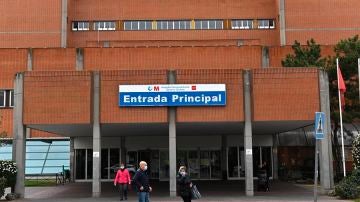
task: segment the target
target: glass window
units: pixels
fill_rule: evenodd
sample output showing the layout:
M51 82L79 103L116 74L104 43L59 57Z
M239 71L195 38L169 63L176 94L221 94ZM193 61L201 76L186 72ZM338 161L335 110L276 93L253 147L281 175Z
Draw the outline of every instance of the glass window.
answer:
M51 145L49 151L50 152L70 152L70 147L68 146L57 146Z
M9 98L9 105L10 107L14 107L14 91L13 90L9 90L9 95L10 93Z
M6 91L4 90L0 90L0 107L5 107L6 105L5 106L6 100L6 93L5 95Z
M174 21L174 30L176 30L180 29L180 21Z
M139 22L137 21L132 21L131 24L131 30L139 30Z
M201 29L209 29L209 21L204 20L202 21L201 22Z
M78 31L89 30L89 22L79 21L81 22L73 22L72 25L72 30L74 31Z
M131 30L131 23L132 25L131 21L125 21L124 24L124 30Z
M216 23L216 29L223 29L223 21L221 20L217 20Z
M63 171L63 167L61 166L58 166L54 167L44 167L43 172L44 173L58 173ZM69 167L64 167L64 169L69 169Z
M75 149L75 154L76 164L75 162L76 170L76 179L85 179L85 172L86 154L86 150L84 149L77 149L76 151Z
M235 177L235 178L239 177L239 172L238 157L238 151L237 147L229 147L228 150L228 175L230 178Z
M102 149L101 152L101 178L104 179L108 179L108 171L110 168L108 164L108 149Z
M28 174L40 174L42 171L42 167L26 167L25 169L25 173Z
M271 29L275 28L274 21L275 20L271 20L265 19L267 20L259 20L258 23L258 28L261 29Z
M91 149L87 149L87 179L92 179L92 173L93 169L92 169L93 167L92 166L93 162L92 164L93 160L93 150Z
M152 22L150 21L145 21L146 29L147 30L152 30Z
M0 153L0 159L3 160L12 160L12 153Z
M48 160L50 159L46 160L45 165L45 167L58 166L64 166L62 165L66 166L69 166L69 160L58 160L60 159L52 160Z
M26 167L42 167L44 163L44 160L26 160Z
M139 30L146 30L146 25L145 21L139 21Z
M202 25L201 27L202 21L200 20L196 20L195 23L195 29L202 29Z
M110 158L110 165L111 167L115 165L119 164L120 156L120 150L118 149L110 149L110 154L109 152ZM114 179L116 174L117 169L110 169L110 179Z
M168 30L173 30L174 28L174 21L168 21Z
M101 21L99 22L95 22L94 25L94 30L115 30L115 22L113 21Z
M34 160L39 159L37 160L41 159L45 159L46 157L46 153L28 153L27 151L26 155L26 159L29 160L33 159Z
M47 152L49 147L50 146L26 146L26 151L29 152Z
M66 153L49 153L47 157L49 158L47 159L70 159L70 153L64 152Z
M208 21L209 23L209 29L216 29L216 21L212 20Z

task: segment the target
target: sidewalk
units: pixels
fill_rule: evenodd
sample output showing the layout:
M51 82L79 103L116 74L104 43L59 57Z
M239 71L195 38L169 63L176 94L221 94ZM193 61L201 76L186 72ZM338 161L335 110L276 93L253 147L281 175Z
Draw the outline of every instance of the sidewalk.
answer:
M241 181L201 181L196 182L203 197L202 199L195 201L200 202L236 202L249 201L260 202L265 201L269 202L284 201L313 201L312 185L300 185L284 182L277 181L272 183L270 192L255 192L255 197L246 197L244 191L244 183ZM102 183L102 194L100 198L91 198L91 183L73 183L69 184L51 187L30 187L26 188L26 199L16 200L17 201L34 201L69 202L103 202L107 201L112 202L119 201L119 195L115 187L110 183ZM168 182L157 182L152 184L154 192L151 195L151 201L154 202L160 201L164 202L181 201L180 197L172 198L168 196ZM319 196L318 201L342 201L331 197L325 196ZM136 194L132 191L130 191L128 202L133 202L137 201Z

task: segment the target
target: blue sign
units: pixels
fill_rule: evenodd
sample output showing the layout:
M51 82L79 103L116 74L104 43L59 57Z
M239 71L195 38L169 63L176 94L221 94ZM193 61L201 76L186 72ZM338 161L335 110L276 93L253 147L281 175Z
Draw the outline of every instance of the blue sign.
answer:
M168 84L170 85L119 85L119 107L158 106L222 106L226 105L226 89L225 84L172 84L174 85Z
M316 139L324 139L324 125L326 120L325 119L325 113L323 112L316 112L315 121L315 135Z

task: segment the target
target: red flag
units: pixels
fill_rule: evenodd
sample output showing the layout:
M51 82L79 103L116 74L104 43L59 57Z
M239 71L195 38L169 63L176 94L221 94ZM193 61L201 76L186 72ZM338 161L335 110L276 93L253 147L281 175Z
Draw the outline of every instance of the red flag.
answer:
M342 74L340 68L338 68L338 90L340 91L341 97L341 105L343 109L345 105L345 100L344 93L346 92L346 88L345 83L343 79Z

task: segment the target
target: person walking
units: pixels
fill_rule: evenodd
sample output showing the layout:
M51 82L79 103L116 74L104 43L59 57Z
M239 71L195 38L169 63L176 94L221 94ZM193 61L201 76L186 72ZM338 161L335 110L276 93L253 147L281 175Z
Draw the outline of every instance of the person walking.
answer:
M123 199L127 200L128 189L128 185L130 185L131 184L130 175L127 169L125 168L124 163L121 163L120 165L120 169L117 171L116 176L114 180L114 186L119 185L120 195L120 201L125 200Z
M147 164L145 161L141 161L139 164L140 167L136 173L134 177L133 182L135 183L137 191L138 199L139 202L150 202L149 198L149 194L152 190L151 186L149 184L149 178L146 171L148 169Z
M181 166L179 169L178 175L177 178L177 182L179 189L179 194L183 200L185 202L191 202L192 195L191 192L192 183L190 177L186 171L186 167L185 166Z

